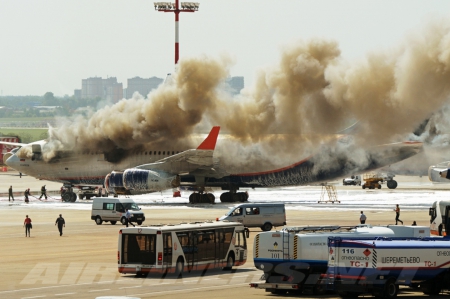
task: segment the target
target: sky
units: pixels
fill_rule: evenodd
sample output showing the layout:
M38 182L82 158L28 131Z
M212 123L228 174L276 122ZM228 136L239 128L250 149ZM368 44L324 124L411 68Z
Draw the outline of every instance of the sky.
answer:
M134 0L66 0L1 0L0 5L0 95L43 95L47 92L53 92L56 96L73 95L75 89L81 89L81 80L90 77L114 77L126 87L126 79L135 77L148 78L154 76L162 78L174 71L174 47L175 33L174 14L155 11L152 1ZM197 13L180 13L180 58L230 56L234 63L230 71L230 76L244 76L246 88L254 84L258 71L275 65L279 62L281 49L297 41L317 38L336 41L344 58L349 61L361 60L370 53L389 49L397 46L407 36L424 27L427 22L441 18L449 18L450 1L431 0L427 1L401 0L394 1L276 0L203 0Z

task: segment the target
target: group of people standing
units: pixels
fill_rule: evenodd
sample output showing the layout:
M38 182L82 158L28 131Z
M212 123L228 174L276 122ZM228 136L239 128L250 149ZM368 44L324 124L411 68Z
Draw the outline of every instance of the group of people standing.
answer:
M400 209L399 204L396 204L396 208L393 210L396 212L396 216L395 218L396 224L395 222L396 226L400 221L403 226L403 221L399 219L400 215ZM365 224L365 223L367 219L366 215L365 215L362 210L360 213L360 224ZM416 221L413 221L413 226L417 226Z
M41 194L39 198L38 198L40 201L43 196L47 201L46 186L46 184L41 187ZM31 188L29 188L24 191L24 201L27 203L29 203L30 189ZM8 192L9 196L9 201L14 201L14 198L12 184L9 188Z
M24 221L23 227L25 227L25 237L30 237L30 233L32 228L32 220L26 214L26 217ZM65 227L65 220L62 216L62 214L59 214L59 216L56 220L55 225L56 226L57 224L60 235L61 237L63 233L63 227Z

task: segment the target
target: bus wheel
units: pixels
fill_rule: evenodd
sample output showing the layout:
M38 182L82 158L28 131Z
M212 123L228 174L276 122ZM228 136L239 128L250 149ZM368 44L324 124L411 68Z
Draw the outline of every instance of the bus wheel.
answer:
M184 271L184 261L182 257L179 257L176 263L175 269L175 273L176 277L181 277L182 275L183 269Z
M234 256L231 252L228 256L227 260L226 267L223 268L223 270L232 270L232 266L233 266L235 261Z
M95 221L97 225L101 225L102 224L102 220L100 216L97 216L95 219Z

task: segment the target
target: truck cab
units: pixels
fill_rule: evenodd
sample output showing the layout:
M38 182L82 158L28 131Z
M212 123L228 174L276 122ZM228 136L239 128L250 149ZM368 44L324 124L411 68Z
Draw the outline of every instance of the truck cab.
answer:
M446 231L450 231L450 201L436 201L429 210L430 222L430 231L431 235L443 236L447 235Z

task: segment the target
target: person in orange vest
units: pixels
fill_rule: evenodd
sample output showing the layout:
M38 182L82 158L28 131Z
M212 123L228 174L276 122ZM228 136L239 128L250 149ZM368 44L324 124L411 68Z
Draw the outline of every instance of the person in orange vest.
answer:
M401 223L403 226L403 221L399 219L400 211L399 205L397 204L395 209L394 210L396 213L396 219L395 217L396 224L396 226L398 222L402 222Z

